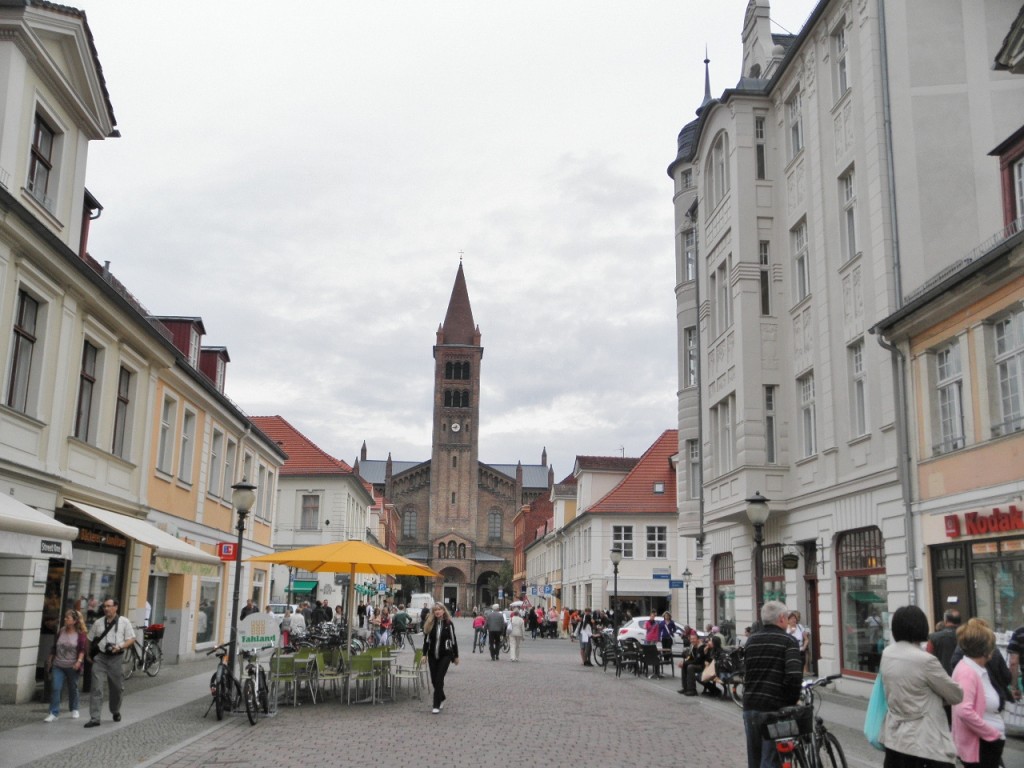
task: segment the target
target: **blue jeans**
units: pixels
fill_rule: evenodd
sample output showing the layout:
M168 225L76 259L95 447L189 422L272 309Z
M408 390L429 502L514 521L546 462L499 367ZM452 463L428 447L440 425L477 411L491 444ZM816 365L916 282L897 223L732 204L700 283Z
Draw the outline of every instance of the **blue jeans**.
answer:
M68 689L68 702L69 710L79 710L79 673L72 668L66 669L53 665L52 670L51 696L50 713L55 716L59 715L61 695L66 682Z
M771 713L763 713L758 711L744 710L743 717L747 750L747 768L777 768L779 764L777 752L774 741L763 739L761 735L763 720L763 716Z

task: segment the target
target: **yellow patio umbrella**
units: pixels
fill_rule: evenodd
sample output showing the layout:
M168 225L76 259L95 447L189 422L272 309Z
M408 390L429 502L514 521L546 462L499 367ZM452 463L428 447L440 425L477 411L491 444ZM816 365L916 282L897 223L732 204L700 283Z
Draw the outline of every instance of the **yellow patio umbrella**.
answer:
M422 564L364 541L349 540L277 552L247 559L251 561L284 565L311 572L349 573L347 604L347 640L350 645L353 622L353 609L355 578L356 573L380 575L408 575L440 578L441 574Z

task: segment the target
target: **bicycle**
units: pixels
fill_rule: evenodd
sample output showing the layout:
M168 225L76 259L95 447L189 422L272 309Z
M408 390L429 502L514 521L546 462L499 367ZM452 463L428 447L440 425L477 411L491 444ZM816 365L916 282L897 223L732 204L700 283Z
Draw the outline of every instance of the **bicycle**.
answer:
M212 701L206 712L204 718L208 715L211 708L215 708L216 720L222 720L225 711L232 712L235 708L235 704L242 699L241 687L235 678L228 660L229 648L233 643L229 642L212 648L206 655L217 655L218 665L210 681L210 690Z
M473 652L478 652L483 653L488 646L488 641L486 629L480 628L474 630L475 634L473 643L474 647Z
M150 677L154 677L159 673L162 666L162 649L160 643L163 637L165 628L163 624L155 624L143 629L144 640L140 648L138 642L134 643L126 650L123 661L123 680L129 679L139 667Z
M274 645L268 645L258 649L242 650L241 655L244 661L245 671L242 693L247 716L251 725L255 725L260 709L264 715L269 715L269 690L266 672L259 663L258 658L260 652L274 648Z
M785 708L770 716L764 724L764 737L774 741L782 768L847 768L846 758L838 739L825 728L823 719L815 710L815 688L826 685L843 676L837 674L821 678L805 680L802 685L801 704Z

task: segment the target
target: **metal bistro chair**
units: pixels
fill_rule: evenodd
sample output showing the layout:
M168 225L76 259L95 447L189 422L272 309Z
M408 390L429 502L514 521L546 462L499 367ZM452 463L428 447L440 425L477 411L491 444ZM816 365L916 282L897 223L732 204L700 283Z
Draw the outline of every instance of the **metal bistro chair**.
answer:
M319 689L319 671L317 665L317 655L313 648L302 648L294 656L294 673L296 696L299 689L304 685L310 693L311 703L316 703Z
M621 677L623 669L627 669L635 675L639 673L641 661L641 655L640 644L635 639L627 638L620 643L620 648L617 657L616 676Z
M413 666L403 665L396 666L392 673L393 686L399 691L403 681L407 681L411 684L414 698L418 699L422 699L421 689L424 673L426 666L426 662L421 649L417 649L414 654Z
M343 680L348 681L344 672L340 670L336 664L329 666L326 661L323 654L318 652L315 656L318 682L321 688L321 694L325 693L329 685L337 698L341 698L341 689L339 683Z
M360 686L369 687L369 698L359 698L360 702L368 700L371 704L376 703L377 681L377 671L372 664L373 656L368 653L353 655L350 660L349 673L350 687L347 688L348 704L352 705L352 692L354 687L358 698Z
M297 689L295 683L295 675L294 656L284 654L281 648L276 648L273 653L270 660L268 681L270 696L276 711L277 702L282 694L287 695L290 688L292 695L292 706L297 703Z

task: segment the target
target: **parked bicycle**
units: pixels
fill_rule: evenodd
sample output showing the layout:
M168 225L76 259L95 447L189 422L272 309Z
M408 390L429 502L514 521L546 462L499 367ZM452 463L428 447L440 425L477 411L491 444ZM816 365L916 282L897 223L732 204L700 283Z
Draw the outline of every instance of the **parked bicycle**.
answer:
M210 705L204 715L205 719L212 707L215 711L218 722L223 719L225 711L232 712L242 697L241 688L233 673L228 649L234 644L229 642L218 646L208 651L206 655L216 655L218 662L217 667L210 680L209 688L212 698Z
M740 646L723 655L717 664L717 676L727 694L736 705L742 709L743 705L744 655L744 647Z
M259 662L259 652L274 649L275 645L268 645L258 649L249 649L241 652L245 671L242 692L246 713L251 725L256 725L259 710L265 715L269 714L269 689L266 671Z
M164 636L165 624L153 624L143 629L144 639L141 648L137 642L129 646L124 655L123 664L123 679L128 680L136 670L141 668L149 677L154 677L161 671L163 654L160 642Z
M838 739L828 731L821 716L816 713L814 688L829 684L842 676L837 674L821 678L805 680L802 685L801 704L783 709L769 717L764 726L764 737L774 740L782 768L847 768L846 758Z

